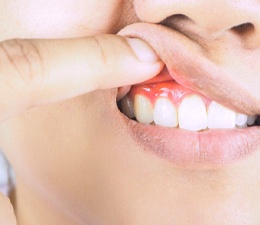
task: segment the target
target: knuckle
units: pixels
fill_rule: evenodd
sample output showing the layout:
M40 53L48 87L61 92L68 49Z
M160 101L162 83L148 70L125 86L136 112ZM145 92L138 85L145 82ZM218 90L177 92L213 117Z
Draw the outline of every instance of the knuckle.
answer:
M107 64L108 63L108 59L109 59L107 56L107 54L103 45L102 44L102 43L98 37L93 36L90 38L92 38L95 44L98 54L98 56L103 64Z
M5 68L5 73L7 73L8 77L16 81L18 80L26 85L33 83L38 77L42 77L44 69L43 65L43 61L40 52L37 47L32 41L28 40L8 40L0 43L0 59L1 67Z
M98 88L103 88L104 82L104 78L109 76L111 80L115 79L125 62L124 61L125 53L127 49L127 44L124 39L118 36L107 34L88 36L86 39L87 46L91 46L90 51L92 56L88 63L92 62L91 67L95 70L100 72L96 74L95 78L95 82L98 86ZM119 63L119 61L122 62L123 63Z

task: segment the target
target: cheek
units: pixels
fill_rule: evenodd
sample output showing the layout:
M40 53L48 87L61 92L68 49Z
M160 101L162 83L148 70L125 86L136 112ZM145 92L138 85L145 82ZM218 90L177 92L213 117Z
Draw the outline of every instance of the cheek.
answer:
M0 129L0 143L12 165L18 177L22 177L22 182L26 181L29 186L33 185L38 190L44 187L43 193L57 193L62 192L73 193L76 188L82 186L88 186L87 179L83 185L82 180L83 177L91 177L98 159L96 155L98 150L104 149L103 143L104 135L100 136L98 134L107 132L107 127L103 125L106 121L106 117L104 116L109 108L102 104L106 96L100 92L100 94L94 93L83 96L55 105L38 108L28 111L16 118L7 121L1 124Z
M114 121L116 107L116 91L107 91L98 91L58 104L46 106L30 110L17 117L4 122L0 124L0 145L14 169L17 180L17 189L22 186L43 198L48 199L67 212L76 216L85 215L93 210L99 205L105 208L104 212L108 212L112 202L116 197L120 191L125 190L125 185L128 184L129 177L125 173L132 174L133 169L127 170L128 165L123 158L135 158L136 156L127 157L121 150L122 146L128 150L134 145L120 135L125 132ZM117 191L108 191L115 186ZM104 203L104 198L108 201Z
M3 27L5 27L5 32L9 34L7 38L14 38L18 37L23 38L38 38L36 37L45 38L50 38L75 37L110 31L118 18L119 18L121 10L122 0L57 0L27 0L22 3L18 0L12 1L10 4L9 0L4 0L0 5L6 9L5 14L0 16ZM6 24L9 24L7 29Z
M108 212L112 202L121 191L126 189L125 186L128 182L129 176L125 174L133 175L133 170L128 170L124 158L136 158L136 156L127 157L121 150L122 146L128 150L134 145L120 134L124 133L114 120L116 107L116 92L108 90L95 92L58 104L50 105L30 110L17 117L4 122L0 124L0 145L14 169L17 180L17 189L22 186L43 198L51 201L67 213L74 215L75 217L86 216L100 206L105 208L104 212ZM108 192L113 186L117 191ZM82 218L83 222L87 218Z

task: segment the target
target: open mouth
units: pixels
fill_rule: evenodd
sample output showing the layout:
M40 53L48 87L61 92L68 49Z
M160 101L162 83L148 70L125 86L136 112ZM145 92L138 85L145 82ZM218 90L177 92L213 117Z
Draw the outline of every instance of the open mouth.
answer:
M122 99L117 102L119 110L125 115L125 120L131 136L142 149L146 152L151 153L169 161L178 168L199 169L210 169L239 161L246 158L257 150L260 145L260 116L255 115L251 116L236 112L200 94L185 88L172 79L164 81L158 75L159 83L156 79L132 86Z
M218 166L236 162L247 157L260 150L260 119L259 112L260 108L259 99L259 90L254 82L245 79L240 70L220 65L207 56L203 47L176 31L157 25L138 23L125 28L123 34L132 37L139 37L151 45L165 64L165 67L158 76L151 80L133 86L121 95L122 99L118 103L119 110L124 114L123 118L129 133L129 137L143 150L164 159L178 167L198 168L214 168ZM254 76L259 70L254 71L254 66L252 70L248 70L248 76Z
M236 112L216 102L211 100L203 95L195 92L184 87L172 79L163 75L159 75L156 79L132 86L129 92L118 102L118 106L121 112L129 118L143 124L160 125L158 126L177 128L193 131L203 131L211 129L230 129L237 128L241 129L254 126L259 126L260 122L260 116L254 115L247 115Z

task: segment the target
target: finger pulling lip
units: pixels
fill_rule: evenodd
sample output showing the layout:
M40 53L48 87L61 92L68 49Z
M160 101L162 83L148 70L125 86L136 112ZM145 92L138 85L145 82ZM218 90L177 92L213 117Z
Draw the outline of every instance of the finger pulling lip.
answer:
M148 84L152 83L156 83L160 82L173 80L173 79L170 75L166 67L164 67L162 71L155 77L151 79L150 79L136 85ZM130 84L129 86L119 87L117 97L117 101L119 101L130 91L131 87Z
M258 104L258 98L252 95L252 93L243 86L239 80L233 79L237 76L230 74L223 68L206 57L203 49L200 45L178 32L160 25L143 23L138 23L128 26L118 33L121 35L126 35L132 37L137 37L143 39L153 47L159 56L166 65L169 74L175 81L187 88L204 95L209 98L235 111L249 115L260 114L260 103Z
M159 76L144 83L160 82L169 79L173 79L178 83L185 87L201 94L237 112L249 115L259 114L259 109L260 105L248 91L242 88L240 83L234 80L234 75L230 76L224 69L217 65L206 57L201 46L174 30L158 25L152 24L141 23L131 25L122 30L119 34L134 37L138 37L149 43L155 50L167 67L161 72ZM123 115L124 122L128 128L129 135L135 142L142 149L149 153L154 154L171 162L176 166L192 168L213 168L217 166L236 162L251 155L260 148L260 126L249 127L244 129L220 129L208 130L200 132L189 131L176 128L168 128L159 126L145 125L129 119Z

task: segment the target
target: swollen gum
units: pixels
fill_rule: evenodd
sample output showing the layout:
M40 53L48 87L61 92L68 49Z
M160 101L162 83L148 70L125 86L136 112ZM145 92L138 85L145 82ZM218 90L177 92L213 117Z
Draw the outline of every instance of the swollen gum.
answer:
M204 102L207 108L208 108L209 104L210 104L211 100L204 96L198 93L184 87L173 80L169 81L167 81L158 83L142 84L132 86L132 87L128 95L133 102L134 102L134 96L137 94L144 96L149 99L153 106L155 103L157 98L162 97L167 98L172 101L173 104L177 107L179 106L182 101L183 98L188 96L195 95L200 96Z

